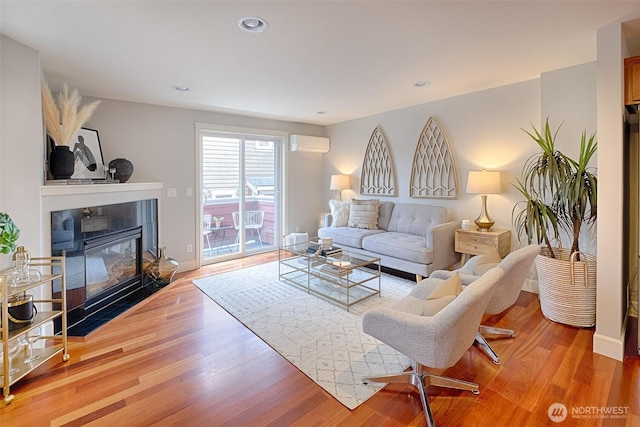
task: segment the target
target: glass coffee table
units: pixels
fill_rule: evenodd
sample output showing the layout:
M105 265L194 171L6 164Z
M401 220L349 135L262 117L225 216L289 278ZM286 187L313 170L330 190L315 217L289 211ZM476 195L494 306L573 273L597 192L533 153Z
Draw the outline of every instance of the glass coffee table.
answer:
M313 240L308 243L290 245L281 247L279 251L279 276L281 280L305 289L308 293L316 295L344 307L348 310L351 306L377 295L380 296L381 286L381 277L380 258L357 254L342 250L336 247L318 250L320 246Z

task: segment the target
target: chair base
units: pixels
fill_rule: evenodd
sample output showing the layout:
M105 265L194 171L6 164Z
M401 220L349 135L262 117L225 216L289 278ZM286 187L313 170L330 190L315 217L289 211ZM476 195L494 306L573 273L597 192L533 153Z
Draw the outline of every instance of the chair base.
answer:
M483 334L489 335L496 336L500 338L514 338L515 334L513 330L493 327L481 325L478 332L476 334L475 342L492 360L494 364L499 365L500 361L499 357L491 347L488 343L486 339Z
M418 389L425 415L426 422L428 427L435 427L435 423L428 401L425 389L429 386L435 386L456 389L466 391L470 391L478 396L479 388L477 384L453 378L435 375L424 372L422 366L418 364L418 368L414 371L374 377L364 377L362 381L364 385L370 382L375 382L399 384L410 384L414 386Z

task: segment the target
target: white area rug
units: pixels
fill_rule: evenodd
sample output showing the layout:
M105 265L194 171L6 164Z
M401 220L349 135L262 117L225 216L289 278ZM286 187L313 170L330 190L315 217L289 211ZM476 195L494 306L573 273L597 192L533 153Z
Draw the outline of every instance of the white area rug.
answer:
M354 409L378 391L384 384L362 385L361 378L367 375L380 375L402 371L410 365L410 359L363 332L361 322L362 315L371 308L385 305L409 293L414 282L384 274L382 278L382 297L377 296L351 307L349 312L344 308L313 295L308 294L302 289L288 283L279 281L277 262L194 280L195 285L349 409Z

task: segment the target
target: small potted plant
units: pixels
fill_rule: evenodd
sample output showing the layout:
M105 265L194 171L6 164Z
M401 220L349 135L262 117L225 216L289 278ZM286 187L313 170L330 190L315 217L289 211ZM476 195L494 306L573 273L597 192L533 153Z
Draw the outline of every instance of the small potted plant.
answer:
M16 250L16 241L18 240L20 232L18 228L7 213L0 212L0 270L8 269L11 265L11 256L1 256L11 254Z
M597 220L597 178L588 165L598 148L594 133L588 138L583 131L578 160L572 159L555 148L555 139L560 127L552 134L548 118L541 134L534 126L533 133L525 131L540 147L541 152L530 157L524 165L521 178L515 185L525 199L513 207L513 222L518 238L526 236L528 243L545 244L536 260L541 308L545 317L557 322L578 326L589 327L595 325L596 265L596 256L583 253L579 248L579 239L583 224L591 227ZM570 250L554 246L560 239L561 232L565 233L572 242Z
M19 237L20 231L11 218L7 213L0 212L0 254L9 254L13 253L16 249L16 242Z
M220 227L222 222L224 219L224 217L217 217L215 216L211 219L213 219L217 228L219 228Z

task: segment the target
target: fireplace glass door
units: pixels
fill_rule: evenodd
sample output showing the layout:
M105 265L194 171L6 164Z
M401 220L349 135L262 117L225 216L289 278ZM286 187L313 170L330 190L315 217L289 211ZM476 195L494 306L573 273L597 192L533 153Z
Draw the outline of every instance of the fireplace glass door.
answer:
M91 306L95 302L102 299L102 294L110 292L115 288L123 286L133 281L140 280L142 268L140 256L141 248L141 229L136 229L124 231L111 235L102 236L98 238L86 240L84 253L85 265L85 297L87 306Z
M141 263L139 257L139 244L140 236L139 231L131 235L125 233L116 240L104 242L102 238L97 242L88 241L85 253L86 299L89 303L95 298L111 288L125 282L138 279L141 273Z

